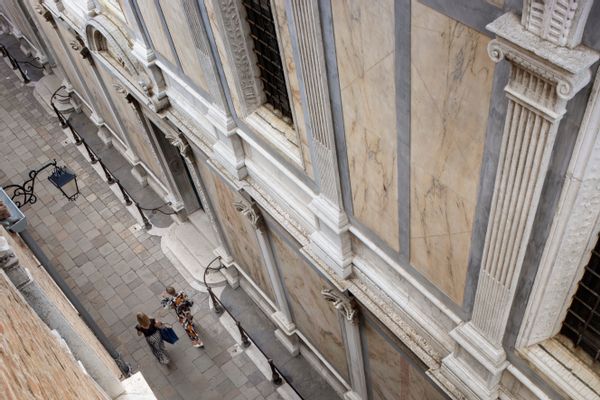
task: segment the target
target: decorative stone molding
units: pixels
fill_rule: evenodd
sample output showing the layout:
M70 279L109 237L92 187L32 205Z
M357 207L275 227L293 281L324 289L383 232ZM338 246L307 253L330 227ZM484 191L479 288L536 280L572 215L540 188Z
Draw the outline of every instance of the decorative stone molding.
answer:
M129 41L120 28L104 15L100 14L87 21L85 28L87 39L91 50L98 53L103 53L104 57L114 60L114 64L118 65L124 76L139 91L145 102L153 111L159 112L169 105L164 79L159 68L152 64L145 68L132 54L132 47Z
M560 330L564 315L583 272L597 238L599 229L598 220L600 213L600 192L597 185L600 180L600 74L596 74L596 79L581 126L571 163L567 172L556 214L545 246L524 317L516 347L521 348L530 346L552 337Z
M289 0L287 4L287 12L290 17L290 26L295 30L298 44L295 50L299 79L303 81L302 100L307 126L312 137L311 153L316 177L320 191L319 196L309 206L318 218L318 228L311 236L311 245L343 279L351 274L351 251L348 219L343 210L341 198L341 189L338 168L327 78L323 72L326 68L318 2L306 2L299 0Z
M593 0L547 0L543 1L535 0L525 0L523 10L521 21L523 26L529 31L557 45L572 48L576 46L580 43L585 25Z
M234 201L233 205L237 211L246 217L254 228L259 248L262 256L263 262L269 276L270 282L274 292L277 306L280 311L273 312L272 319L287 336L292 336L296 328L292 320L290 309L284 290L282 282L274 255L268 231L260 210L252 198L248 194L244 194L251 200L244 198ZM282 343L293 353L297 351L296 346L290 346L290 339L281 337Z
M193 157L190 145L185 137L181 132L175 133L172 131L165 131L164 133L166 138L169 142L169 143L177 148L184 159L188 160L193 163Z
M497 399L500 377L508 364L502 343L528 243L550 160L559 123L565 112L567 102L588 83L591 75L590 67L598 58L598 52L579 46L573 49L558 46L520 24L518 17L509 12L488 25L487 29L497 35L487 48L493 61L507 60L511 66L511 75L505 90L508 100L507 111L483 253L482 262L471 321L460 325L450 333L462 350L454 353L444 359L444 366L461 380L461 384L483 399ZM470 377L464 371L477 371L476 377ZM525 6L532 6L528 1Z
M332 289L321 289L321 295L328 301L332 303L335 309L339 311L346 320L351 322L356 323L358 312L354 304L350 299L340 292L336 291Z
M248 34L249 30L245 21L245 11L239 0L213 0L213 6L219 27L219 31L223 33L224 48L229 66L232 70L234 88L237 93L240 107L239 113L241 118L245 118L263 103L262 87L260 82L255 60Z

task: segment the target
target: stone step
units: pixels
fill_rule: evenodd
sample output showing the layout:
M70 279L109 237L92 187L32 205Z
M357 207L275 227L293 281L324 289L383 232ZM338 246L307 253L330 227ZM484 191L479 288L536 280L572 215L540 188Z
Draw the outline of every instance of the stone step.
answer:
M50 74L43 77L38 81L35 84L33 92L35 98L49 114L54 115L55 114L50 104L50 100L55 91L60 87L62 83L59 77L54 74ZM54 98L54 103L58 110L63 114L68 114L74 111L74 107L69 100L58 96ZM59 92L64 95L65 91L63 90Z
M213 251L216 246L209 241L203 233L193 224L189 222L185 222L180 224L174 224L169 228L167 233L162 237L161 244L163 251L167 256L171 260L191 286L200 291L206 291L203 279L206 266L213 260L215 256ZM222 273L209 271L206 278L208 285L212 287L225 286L226 280Z

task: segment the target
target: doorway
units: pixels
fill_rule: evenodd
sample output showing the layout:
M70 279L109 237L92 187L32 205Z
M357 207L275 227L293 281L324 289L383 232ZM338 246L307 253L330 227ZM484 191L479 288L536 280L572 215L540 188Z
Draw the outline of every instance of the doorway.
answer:
M192 173L189 169L188 164L180 153L179 149L168 141L161 129L156 126L152 121L149 121L162 152L168 168L174 180L188 215L190 215L196 211L204 209L199 193L192 177Z

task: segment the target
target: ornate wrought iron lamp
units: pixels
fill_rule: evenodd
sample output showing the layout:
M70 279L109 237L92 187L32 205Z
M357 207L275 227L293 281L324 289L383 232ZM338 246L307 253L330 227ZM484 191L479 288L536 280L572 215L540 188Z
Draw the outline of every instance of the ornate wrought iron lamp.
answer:
M34 204L37 200L37 196L34 192L36 179L39 173L48 168L53 167L52 173L48 176L48 180L57 188L60 190L64 197L71 201L75 200L79 194L79 190L77 182L76 175L69 169L65 166L60 167L55 159L40 168L29 172L29 179L21 185L15 184L8 185L3 188L7 193L12 190L10 197L18 208L20 208L27 204Z

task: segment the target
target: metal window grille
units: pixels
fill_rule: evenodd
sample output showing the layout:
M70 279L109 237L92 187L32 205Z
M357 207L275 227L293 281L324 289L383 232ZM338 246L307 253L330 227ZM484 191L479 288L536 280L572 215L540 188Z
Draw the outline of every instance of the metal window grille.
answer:
M285 79L273 16L270 4L270 0L241 0L245 8L247 17L250 28L250 35L253 39L254 49L257 59L257 65L260 71L260 78L263 84L263 88L267 104L271 105L275 113L280 114L287 122L292 123L292 117Z
M562 326L561 333L572 341L575 347L580 348L587 353L596 361L600 360L600 240L598 240L594 248L589 262L585 269L585 271Z

